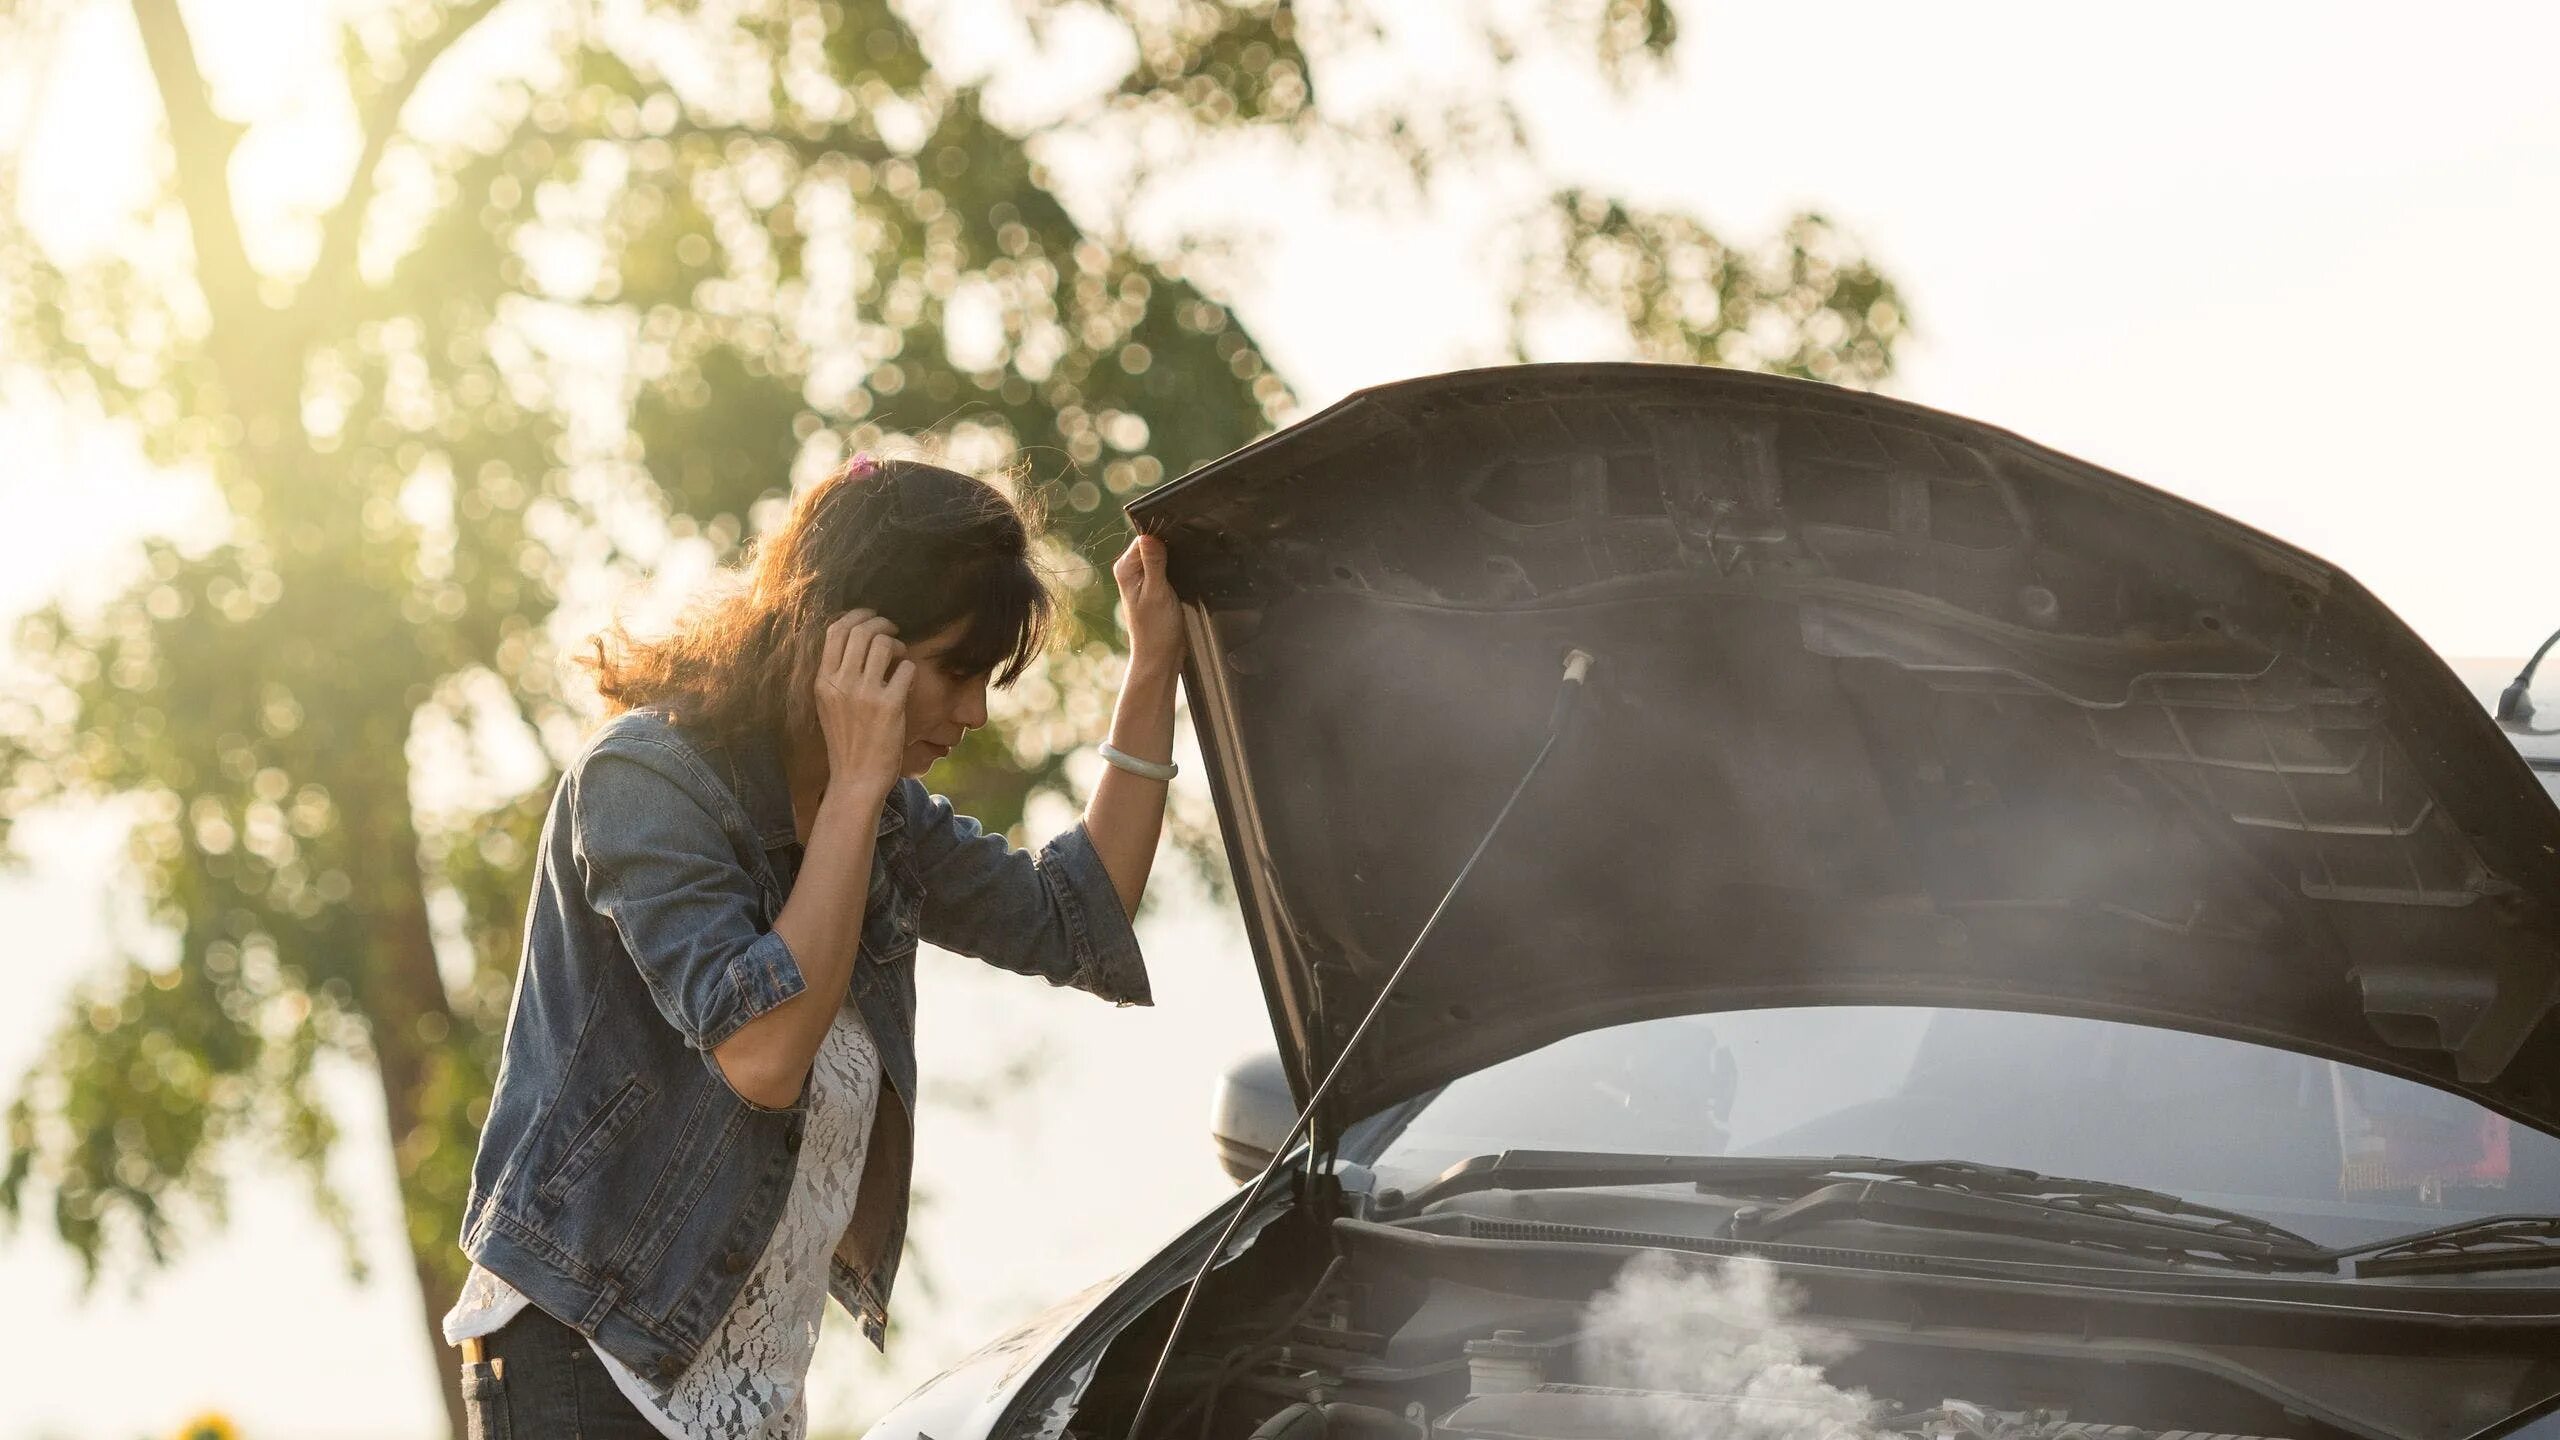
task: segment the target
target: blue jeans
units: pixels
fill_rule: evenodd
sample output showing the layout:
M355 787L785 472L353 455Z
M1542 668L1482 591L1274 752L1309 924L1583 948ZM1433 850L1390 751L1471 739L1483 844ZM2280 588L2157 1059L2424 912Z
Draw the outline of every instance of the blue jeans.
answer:
M467 1440L660 1440L661 1432L625 1397L584 1336L538 1308L531 1305L483 1341L484 1359L462 1365Z

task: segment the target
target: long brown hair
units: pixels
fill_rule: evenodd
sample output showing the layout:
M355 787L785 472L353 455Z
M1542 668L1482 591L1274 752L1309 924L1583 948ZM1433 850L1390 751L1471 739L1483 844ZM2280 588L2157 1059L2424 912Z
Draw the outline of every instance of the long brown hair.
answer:
M1057 616L1057 600L1031 553L1035 518L1000 489L982 480L920 461L859 456L795 499L782 526L751 548L711 597L693 607L670 635L651 641L636 641L618 624L594 638L592 653L580 657L613 713L641 707L665 708L682 723L728 741L764 736L790 747L818 736L813 690L830 621L851 608L871 609L896 623L899 637L913 644L964 621L967 630L944 662L961 673L989 672L998 687L1012 683L1043 648Z

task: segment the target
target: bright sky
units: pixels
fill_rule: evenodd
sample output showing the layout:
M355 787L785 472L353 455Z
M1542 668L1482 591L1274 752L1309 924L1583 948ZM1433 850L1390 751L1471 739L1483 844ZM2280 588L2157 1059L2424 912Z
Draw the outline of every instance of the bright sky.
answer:
M1689 5L1684 74L1629 115L1557 78L1535 101L1547 153L1647 200L1691 206L1738 239L1809 203L1852 228L1904 286L1922 333L1895 392L2001 425L2233 515L2345 566L2447 654L2515 655L2560 624L2560 590L2548 566L2560 528L2560 468L2543 426L2560 382L2560 290L2548 277L2560 240L2560 9L2470 3L2420 7L2304 3ZM1194 898L1146 925L1162 1005L1122 1012L950 962L930 974L923 1033L928 1088L983 1076L1028 1044L1053 1050L1048 1079L986 1121L927 1114L920 1165L932 1203L917 1238L939 1280L938 1318L907 1338L892 1378L862 1364L840 1334L821 1355L817 1420L865 1415L1000 1325L1139 1257L1222 1190L1201 1130L1212 1075L1265 1025L1234 921ZM44 1242L0 1241L0 1355L46 1384L0 1386L0 1439L161 1434L198 1406L227 1408L256 1440L433 1434L432 1377L418 1341L373 1111L355 1104L342 1185L364 1219L374 1287L346 1284L291 1186L252 1177L238 1194L235 1229L139 1296L75 1305L72 1268ZM1312 405L1356 387L1483 358L1499 316L1463 226L1348 222L1253 175L1231 197L1276 238L1238 308ZM78 432L23 396L0 395L0 610L95 572L136 522L173 523L187 505L110 440ZM0 1012L0 1078L17 1075L98 947L111 847L95 827L64 826L29 876L0 883L0 927L18 939L12 1003ZM53 70L62 93L111 93L128 42L102 24ZM148 130L136 119L62 173L112 195ZM191 5L206 32L261 12L265 0ZM291 46L268 12L242 56Z

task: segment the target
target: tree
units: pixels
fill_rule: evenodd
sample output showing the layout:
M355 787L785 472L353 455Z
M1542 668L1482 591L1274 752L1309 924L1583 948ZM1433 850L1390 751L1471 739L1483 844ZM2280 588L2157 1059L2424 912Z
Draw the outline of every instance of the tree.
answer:
M343 70L360 133L345 193L321 215L262 218L309 231L306 261L261 263L230 181L244 128L219 112L177 0L0 4L0 53L39 58L50 29L79 4L126 4L165 118L164 186L109 252L67 262L45 250L19 212L20 150L0 152L0 344L69 409L135 434L158 464L211 476L229 525L209 549L146 540L131 582L101 608L50 607L26 620L15 659L38 683L0 702L0 829L39 806L118 799L132 814L131 875L170 956L137 943L76 1000L12 1105L0 1208L15 1222L37 1205L93 1276L121 1256L161 1264L221 1213L226 1153L268 1145L310 1176L320 1212L351 1233L321 1176L335 1135L312 1082L321 1055L348 1056L379 1078L429 1338L466 1268L453 1242L511 991L532 841L555 772L593 716L562 663L599 612L576 597L642 576L674 545L725 558L788 487L846 452L933 431L961 464L1022 467L1053 495L1057 556L1089 640L1054 657L1007 716L964 746L947 786L992 825L1014 824L1084 732L1056 717L1108 682L1116 634L1101 573L1129 495L1255 437L1291 395L1224 301L1237 240L1193 182L1247 162L1337 179L1354 205L1429 206L1453 173L1513 207L1496 249L1518 355L1556 314L1604 317L1631 353L1874 382L1903 327L1891 285L1817 215L1737 250L1688 217L1642 209L1542 169L1503 81L1524 51L1570 36L1615 85L1646 84L1676 43L1664 0L1556 0L1509 19L1473 18L1465 72L1421 72L1369 103L1318 103L1331 73L1399 53L1384 11L1276 0L1011 0L1007 66L979 67L987 32L939 33L885 0L383 0L344 19ZM1008 100L1005 80L1073 51L1109 74L1067 100ZM441 131L415 102L431 75L473 95Z

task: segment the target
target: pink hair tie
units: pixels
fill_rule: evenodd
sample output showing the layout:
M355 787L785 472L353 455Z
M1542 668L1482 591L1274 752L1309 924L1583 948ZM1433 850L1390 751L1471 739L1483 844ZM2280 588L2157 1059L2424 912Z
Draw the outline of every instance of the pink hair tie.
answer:
M856 454L847 466L847 475L857 478L867 478L877 473L880 467L877 459L866 452Z

